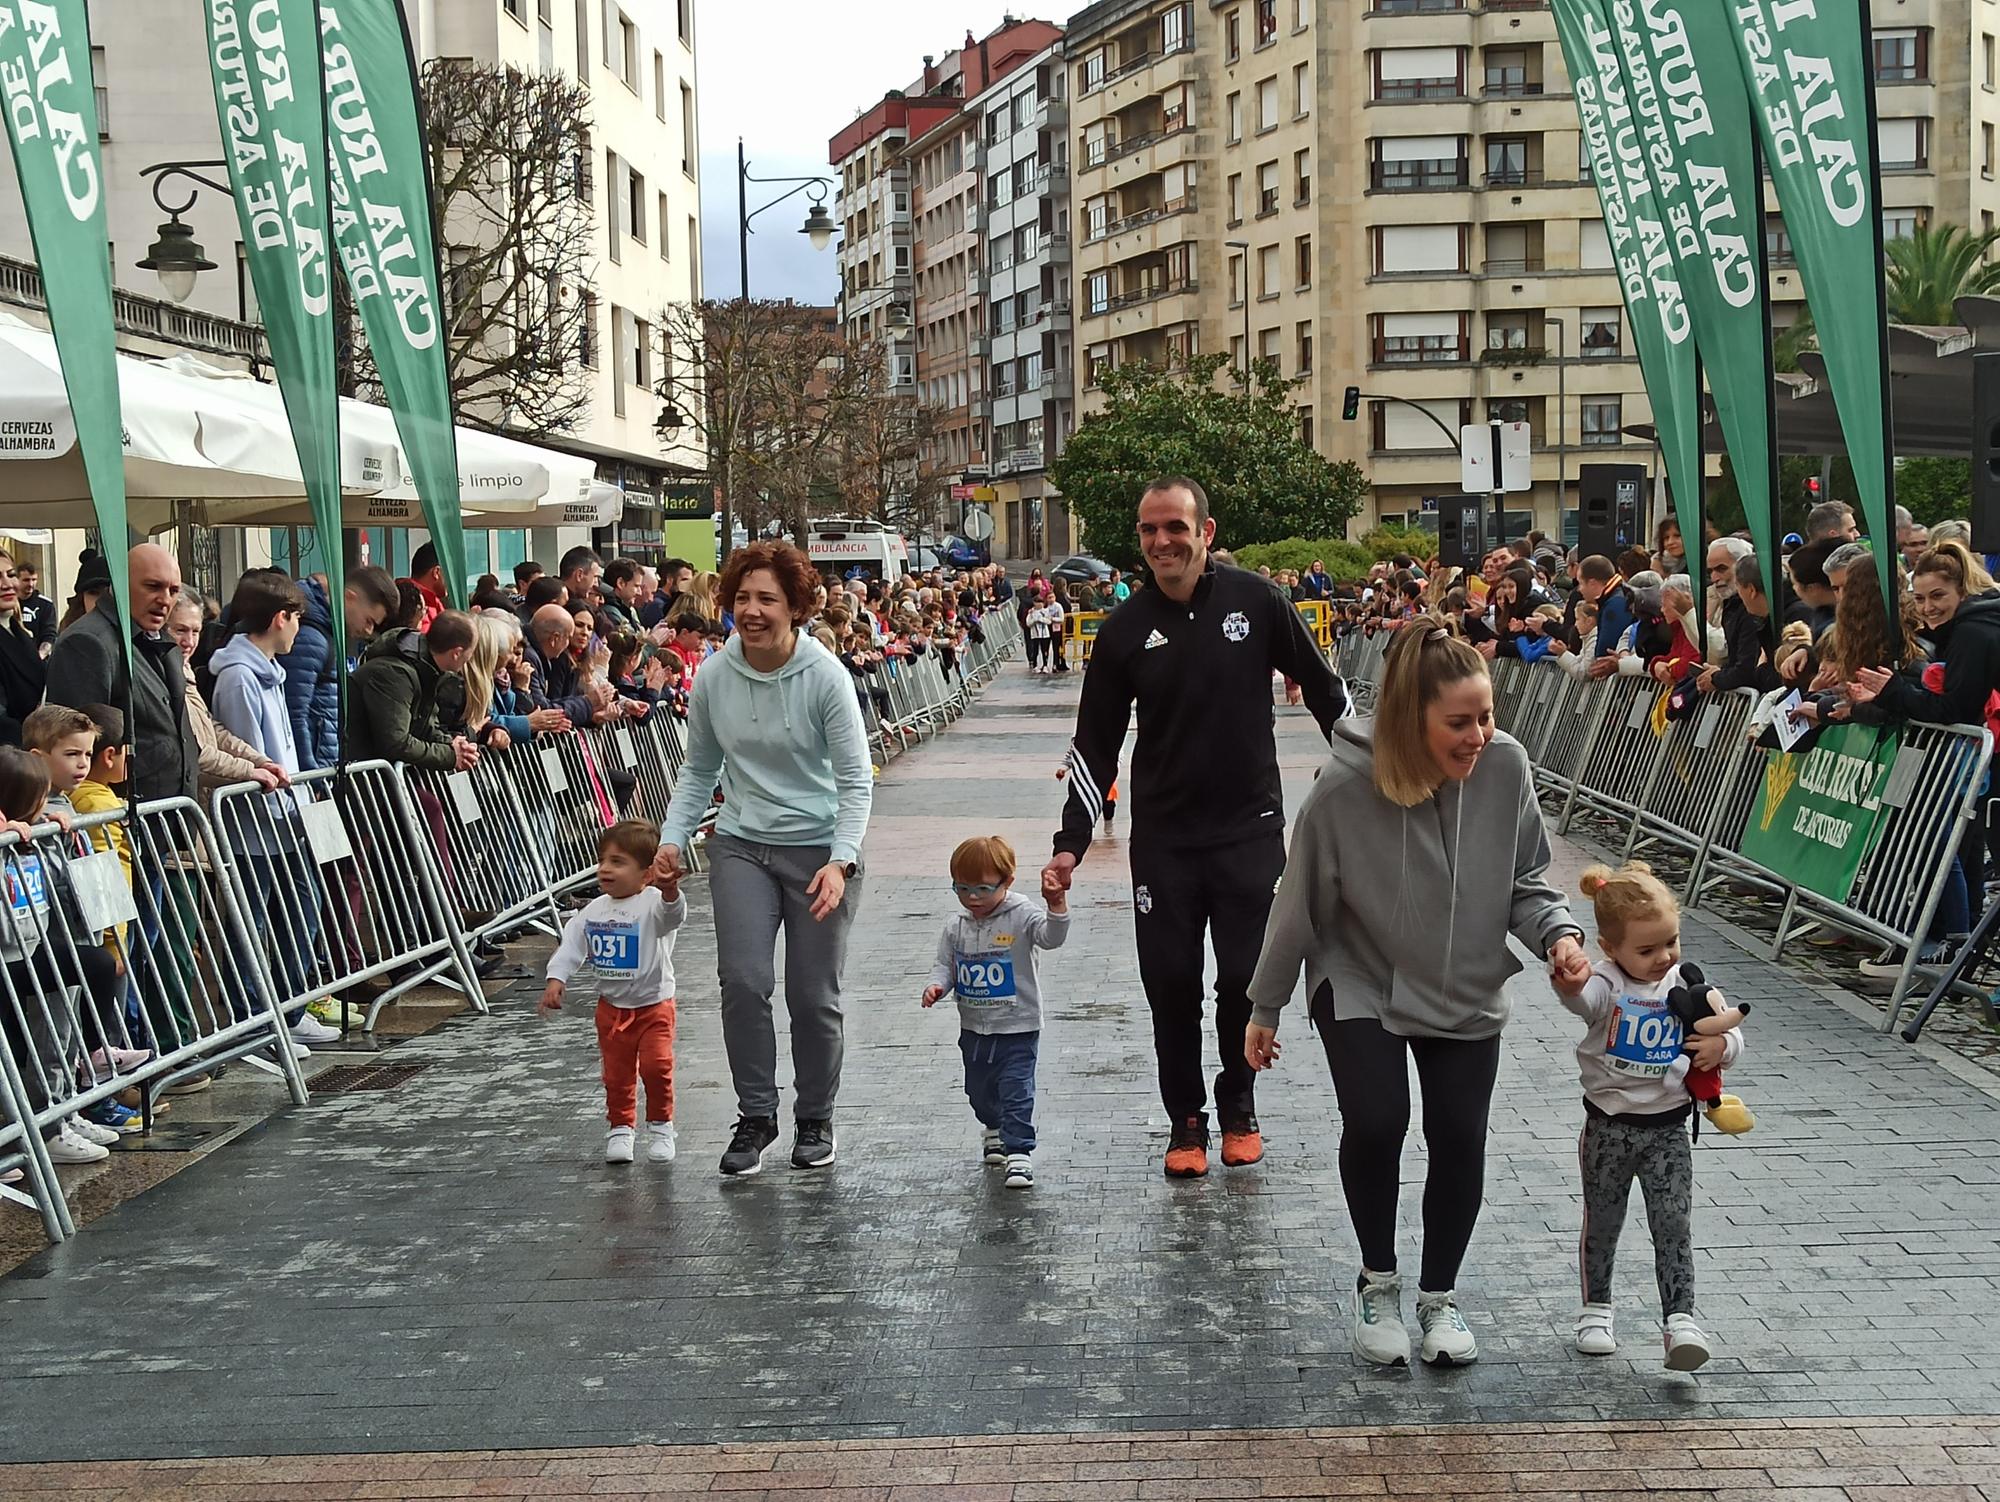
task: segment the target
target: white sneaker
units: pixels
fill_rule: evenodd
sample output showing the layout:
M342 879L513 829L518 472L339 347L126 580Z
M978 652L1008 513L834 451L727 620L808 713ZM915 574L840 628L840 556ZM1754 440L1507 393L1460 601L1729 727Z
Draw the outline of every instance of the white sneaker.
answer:
M983 1129L981 1135L982 1161L989 1166L1001 1166L1006 1164L1008 1156L1004 1148L1000 1132L996 1129Z
M1580 1353L1588 1355L1611 1355L1617 1350L1613 1327L1613 1306L1607 1303L1585 1303L1578 1316L1575 1329L1575 1346Z
M663 1122L650 1122L647 1128L647 1160L654 1163L669 1163L675 1160L677 1148L674 1122L670 1120Z
M1006 1154L1006 1167L1005 1187L1012 1189L1024 1189L1033 1187L1034 1177L1031 1155L1026 1152Z
M604 1155L606 1163L627 1164L634 1161L635 1135L634 1127L618 1126L610 1129L607 1134Z
M110 1156L109 1149L73 1134L65 1122L55 1137L48 1139L45 1145L51 1162L58 1164L84 1164L104 1161Z
M99 1125L78 1115L64 1121L64 1128L72 1134L99 1146L108 1147L120 1141L122 1134L117 1130Z
M1466 1365L1477 1360L1477 1346L1474 1337L1457 1306L1453 1290L1435 1293L1418 1290L1417 1312L1422 1331L1421 1354L1423 1362L1432 1365Z
M1694 1371L1708 1361L1711 1353L1708 1339L1689 1313L1676 1313L1668 1316L1662 1327L1666 1369L1678 1371Z
M1409 1335L1401 1314L1399 1274L1376 1274L1364 1269L1359 1280L1352 1324L1352 1341L1355 1354L1370 1362L1383 1365L1408 1365L1411 1353Z
M338 1042L341 1037L339 1030L328 1026L307 1013L301 1015L297 1022L290 1024L289 1032L294 1042L308 1045Z

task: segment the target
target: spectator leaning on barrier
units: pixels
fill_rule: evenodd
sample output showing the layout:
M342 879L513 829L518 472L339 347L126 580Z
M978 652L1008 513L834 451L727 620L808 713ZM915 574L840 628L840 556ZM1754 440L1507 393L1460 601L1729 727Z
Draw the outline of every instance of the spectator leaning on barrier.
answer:
M1771 600L1764 592L1759 560L1748 550L1734 558L1732 568L1735 591L1724 611L1725 662L1704 669L1697 684L1703 692L1725 692L1746 686L1766 694L1784 686L1770 656L1775 644L1770 630Z
M1728 607L1735 594L1736 563L1752 553L1752 545L1739 537L1719 537L1709 545L1705 555L1707 590L1707 612L1711 621L1726 628L1730 617Z
M316 574L297 581L306 604L294 645L277 659L284 676L288 713L300 768L308 770L339 764L339 687L342 676L351 673L367 644L398 611L401 599L394 579L380 567L361 566L348 574L342 595L348 662L335 661L332 643L332 619L327 576Z
M278 786L282 770L259 750L216 724L195 683L191 662L203 625L203 602L199 596L184 595L176 601L168 621L168 635L181 651L186 679L186 704L199 744L200 788L204 794L219 786L256 781L270 789Z
M472 740L446 735L439 722L438 693L444 678L461 673L472 644L472 617L448 610L437 617L428 634L399 628L383 634L368 649L350 684L349 741L351 760L379 760L439 771L467 770L477 762L478 750Z
M576 623L569 611L558 605L545 605L531 617L527 634L527 659L532 672L528 691L537 708L561 710L574 725L583 726L603 717L599 710L608 705L611 697L608 691L602 695L602 704L583 689L572 647Z
M135 751L131 796L134 802L197 794L199 746L185 700L185 676L178 647L165 635L167 616L182 586L179 565L171 553L155 543L133 547L128 558L134 617L130 636L132 669L128 677L114 595L106 588L97 606L60 635L49 659L50 700L77 708L93 703L132 704Z

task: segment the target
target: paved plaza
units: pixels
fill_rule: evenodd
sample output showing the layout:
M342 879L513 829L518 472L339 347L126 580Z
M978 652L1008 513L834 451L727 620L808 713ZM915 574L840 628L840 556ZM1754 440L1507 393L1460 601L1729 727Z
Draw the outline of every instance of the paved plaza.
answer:
M392 1053L430 1067L394 1092L325 1097L274 1118L0 1279L0 1461L56 1463L0 1470L0 1496L160 1498L756 1493L905 1499L1664 1491L1667 1496L2000 1497L2000 1079L1889 1038L1697 913L1686 924L1686 953L1753 1010L1747 1059L1729 1078L1760 1118L1746 1139L1704 1138L1696 1153L1699 1302L1719 1355L1697 1379L1660 1370L1649 1248L1636 1201L1619 1272L1621 1354L1592 1361L1569 1349L1577 1293L1574 1026L1534 967L1519 980L1493 1119L1486 1211L1460 1286L1482 1359L1462 1372L1375 1372L1350 1358L1344 1324L1357 1261L1335 1174L1336 1118L1324 1060L1299 1008L1285 1020L1286 1059L1259 1088L1267 1161L1186 1183L1159 1174L1165 1131L1132 953L1122 840L1097 847L1079 873L1071 944L1046 960L1037 1187L1012 1193L978 1163L949 1008L924 1013L917 1000L950 897L945 857L969 833L1007 834L1032 882L1053 830L1075 687L1009 670L959 726L882 771L850 977L848 1049L835 1170L721 1182L714 1167L735 1112L720 1043L706 883L695 882L680 946L679 1163L607 1167L588 1011L538 1021L529 980ZM1291 807L1321 759L1304 711L1280 710ZM1558 873L1570 887L1590 851L1564 843ZM1404 1182L1421 1181L1422 1144L1412 1142ZM1403 1256L1417 1247L1412 1191Z

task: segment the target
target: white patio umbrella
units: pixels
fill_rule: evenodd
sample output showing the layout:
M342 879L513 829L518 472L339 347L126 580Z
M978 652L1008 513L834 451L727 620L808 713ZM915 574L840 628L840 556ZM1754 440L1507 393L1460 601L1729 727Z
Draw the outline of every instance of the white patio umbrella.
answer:
M121 354L118 358L129 519L140 530L155 530L174 523L177 503L301 499L305 493L283 416L215 397L211 389L161 365ZM52 335L0 313L0 524L12 527L88 526L94 523L90 492L77 448L75 424ZM350 455L346 483L365 489L370 455L377 469L395 457L358 440Z

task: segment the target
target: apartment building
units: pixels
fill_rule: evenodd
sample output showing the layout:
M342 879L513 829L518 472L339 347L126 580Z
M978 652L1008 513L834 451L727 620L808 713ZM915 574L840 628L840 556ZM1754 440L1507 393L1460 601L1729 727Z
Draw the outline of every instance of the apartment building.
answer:
M939 59L927 55L910 87L893 91L842 129L829 143L829 160L840 175L835 213L844 230L837 258L842 285L838 305L842 329L853 340L883 343L894 387L905 388L937 414L929 467L946 472L960 486L984 487L993 478L988 291L980 222L989 200L984 120L967 106L1053 47L1062 31L1046 21L1007 19L983 40L968 32L961 47ZM1027 164L1028 192L1042 195L1061 182L1039 174L1044 160ZM1008 202L1012 203L1019 161L1009 156ZM955 526L956 508L945 507L938 522Z
M1535 491L1515 499L1511 527L1567 532L1580 462L1656 462L1653 450L1626 431L1651 419L1582 147L1573 98L1547 0L1378 0L1333 7L1306 0L1103 0L1071 20L1067 41L1075 151L1077 335L1084 352L1080 414L1102 405L1092 375L1105 365L1227 350L1239 365L1246 348L1296 379L1301 434L1331 458L1358 461L1373 481L1373 503L1355 527L1383 518L1423 524L1434 498L1458 490L1458 458L1450 438L1464 422L1527 421L1533 433ZM1934 220L1988 228L2000 203L1994 183L1998 6L1991 0L1873 0L1885 225L1889 237ZM1802 295L1774 198L1766 218L1780 322ZM1358 423L1341 422L1340 401L1348 384L1368 394Z
M592 332L573 356L594 372L589 410L571 431L535 440L595 459L600 477L626 487L625 520L593 539L601 546L651 556L663 546L660 496L676 479L707 468L700 448L664 441L656 431L659 309L700 295L694 0L411 0L405 6L419 56L570 74L590 88L591 141L580 180L595 217L592 270L583 285L553 289L562 299L584 299ZM152 163L214 161L221 151L202 28L170 6L118 4L115 23L96 27L93 46L114 280L119 289L151 297L162 290L153 272L137 268L163 217L139 171ZM226 193L202 191L182 217L219 267L199 275L184 306L208 327L257 323L259 315L242 254L235 206ZM521 557L551 558L569 544L593 540L583 529L469 530L467 542L470 570L504 572ZM290 561L287 534L222 530L222 576L273 558L314 567L311 554ZM13 174L0 171L0 254L33 260ZM423 532L376 528L361 535L370 558L401 571ZM461 419L507 428L506 413L469 411ZM439 255L450 265L452 227L447 223Z
M990 466L998 553L1012 557L1046 557L1068 551L1073 544L1067 511L1046 474L1074 426L1073 331L1070 295L1071 225L1066 75L1059 44L1051 46L968 103L966 116L974 122L984 163L985 192L978 216L976 257L985 280L988 324L973 337L986 362L990 413Z

